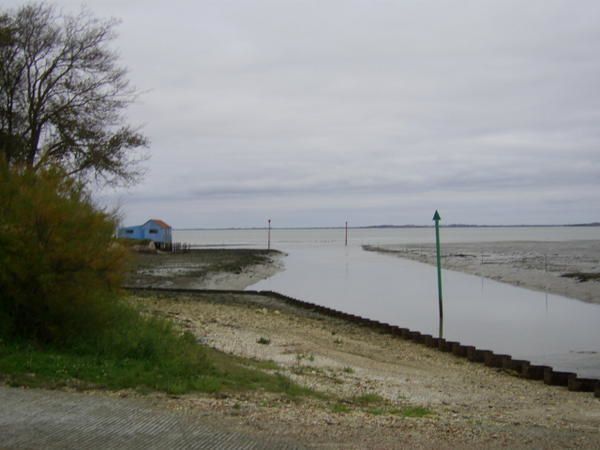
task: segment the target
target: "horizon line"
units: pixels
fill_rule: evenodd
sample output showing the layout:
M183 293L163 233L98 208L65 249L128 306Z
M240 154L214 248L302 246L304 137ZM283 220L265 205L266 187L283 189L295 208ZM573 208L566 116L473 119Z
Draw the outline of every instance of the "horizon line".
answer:
M498 224L487 225L475 224L440 224L440 228L540 228L544 227L548 228L555 227L596 227L600 226L600 222L592 222L588 223L560 224L506 224L502 225ZM397 229L401 228L406 229L433 228L434 224L428 225L406 224L402 225L388 224L376 225L352 226L348 225L348 229ZM179 231L204 230L264 230L268 228L267 226L250 226L246 227L187 227L177 228L173 227L174 230ZM339 226L284 226L278 227L272 226L271 229L286 230L290 230L345 229L344 225Z

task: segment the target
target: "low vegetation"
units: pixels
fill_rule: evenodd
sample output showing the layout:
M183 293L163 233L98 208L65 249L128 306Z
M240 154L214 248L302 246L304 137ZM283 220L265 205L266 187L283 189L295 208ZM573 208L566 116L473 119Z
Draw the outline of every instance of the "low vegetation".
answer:
M360 406L368 406L384 402L384 399L380 395L372 393L368 393L353 398L351 402Z
M580 282L595 281L600 281L600 273L588 272L572 272L570 273L565 273L561 275L562 277L569 278L573 278Z
M173 394L180 394L193 391L211 393L260 389L280 393L292 397L317 395L313 391L299 386L280 374L266 372L273 369L273 365L234 357L200 345L191 334L179 332L165 319L142 317L132 307L121 305L115 312L113 325L103 333L92 338L75 340L68 345L40 345L34 342L23 340L0 340L0 377L9 384L51 388L67 386L80 389L135 389L141 392L158 390Z
M433 413L428 409L423 407L417 406L407 406L399 410L400 414L404 417L410 417L419 418L431 415Z
M335 402L330 405L330 409L333 413L342 414L350 413L354 411L361 411L368 414L377 416L382 415L394 415L409 418L420 418L428 416L432 414L430 410L421 406L409 405L399 407L377 394L371 393L370 392L344 400L340 400Z
M12 385L59 387L157 390L175 394L192 391L209 392L256 389L282 393L289 396L312 395L312 391L298 386L282 375L266 372L260 364L223 354L199 344L190 333L182 333L164 318L145 316L121 298L120 288L128 253L128 249L113 238L116 222L114 215L96 208L82 185L57 169L38 172L10 169L5 165L0 165L0 379ZM221 265L234 264L225 260Z
M28 170L12 170L0 164L0 331L7 337L29 339L40 344L66 344L71 340L94 335L105 329L113 317L113 310L127 257L126 249L115 243L113 236L116 224L114 215L96 208L83 185L68 177L59 168L35 173Z
M127 265L130 247L114 238L115 216L94 206L83 186L57 169L34 172L0 167L0 376L0 381L10 385L52 388L134 390L141 392L160 391L175 395L190 392L214 393L259 390L280 394L291 399L310 397L322 401L322 405L338 413L362 411L372 414L395 414L392 405L377 394L367 394L345 400L300 386L281 373L278 365L271 361L259 361L232 356L200 344L190 332L183 332L169 319L140 310L133 300L123 298L120 288ZM204 253L211 262L201 270L236 272L247 266L268 262L270 256L268 251L203 250L177 256L199 260ZM292 374L311 373L340 383L336 377L308 364L316 361L313 353L298 353ZM163 255L143 255L138 259L138 263L164 261ZM272 340L262 335L256 342L269 346ZM347 366L342 372L353 373L353 369ZM419 415L418 409L405 414Z

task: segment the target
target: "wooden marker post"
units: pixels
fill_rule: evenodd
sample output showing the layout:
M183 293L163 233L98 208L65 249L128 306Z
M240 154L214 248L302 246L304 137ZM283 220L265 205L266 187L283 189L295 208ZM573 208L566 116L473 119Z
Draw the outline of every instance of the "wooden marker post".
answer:
M270 250L271 244L271 219L268 219L268 250Z
M348 244L348 223L346 220L345 225L345 246L349 245Z

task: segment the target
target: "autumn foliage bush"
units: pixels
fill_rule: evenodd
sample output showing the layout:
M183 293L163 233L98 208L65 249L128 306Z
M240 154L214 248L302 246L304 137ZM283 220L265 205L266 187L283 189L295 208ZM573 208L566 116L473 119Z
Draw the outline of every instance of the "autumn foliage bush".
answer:
M59 343L98 332L104 328L114 315L114 308L127 254L125 249L114 242L115 219L112 215L95 207L83 185L67 176L58 168L35 172L10 168L0 165L0 333L9 336L32 339L41 343Z

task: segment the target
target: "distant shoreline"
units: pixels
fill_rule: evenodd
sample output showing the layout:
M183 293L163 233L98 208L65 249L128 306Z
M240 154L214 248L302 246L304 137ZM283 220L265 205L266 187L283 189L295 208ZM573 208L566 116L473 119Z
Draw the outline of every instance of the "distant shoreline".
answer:
M593 222L582 224L537 224L529 225L525 224L503 225L488 225L466 224L450 224L446 225L440 224L440 228L551 228L574 227L600 227L600 222ZM379 225L357 226L348 226L348 229L418 229L433 228L435 225L417 225L409 224L407 225ZM174 231L227 231L258 230L266 230L268 227L232 227L224 228L196 227L194 228L173 228ZM331 229L342 230L346 228L343 226L309 226L305 227L271 227L272 230L333 230Z

